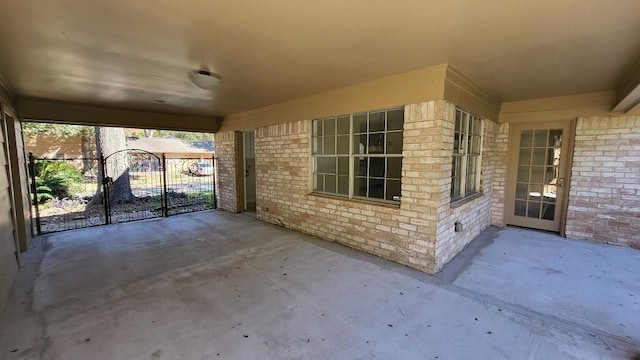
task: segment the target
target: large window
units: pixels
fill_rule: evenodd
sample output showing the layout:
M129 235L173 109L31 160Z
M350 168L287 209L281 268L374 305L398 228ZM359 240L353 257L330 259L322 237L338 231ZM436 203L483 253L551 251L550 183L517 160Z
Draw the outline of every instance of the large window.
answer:
M483 125L482 119L462 109L456 108L454 142L451 194L451 201L454 202L479 192L481 188L481 157Z
M401 186L402 144L404 113L403 107L390 109L352 114L313 120L312 125L312 153L314 161L313 182L313 191L323 193L347 197L376 199L396 202L400 200Z

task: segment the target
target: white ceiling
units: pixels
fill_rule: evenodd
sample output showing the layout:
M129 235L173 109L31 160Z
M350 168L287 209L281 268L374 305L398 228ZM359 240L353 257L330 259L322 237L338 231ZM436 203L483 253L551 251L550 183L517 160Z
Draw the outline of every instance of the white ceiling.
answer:
M125 108L200 115L227 115L383 77L443 63L450 63L497 99L507 101L565 95L614 89L640 55L640 1L636 0L458 0L438 1L416 0L328 0L320 1L280 0L261 1L231 0L115 0L103 1L69 0L0 0L0 73L17 95ZM196 89L187 79L187 72L203 64L223 77L223 85L211 92Z

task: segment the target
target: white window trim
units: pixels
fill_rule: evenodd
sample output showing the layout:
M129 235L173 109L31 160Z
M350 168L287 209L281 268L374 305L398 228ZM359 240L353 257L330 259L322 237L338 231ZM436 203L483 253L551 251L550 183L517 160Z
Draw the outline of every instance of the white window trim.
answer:
M479 132L480 136L479 153L470 155L468 146L464 146L461 155L455 147L455 140L452 157L459 157L461 165L460 172L460 184L458 194L451 194L451 204L456 203L482 193L481 182L482 174L482 159L485 131L485 120L482 118L460 107L456 107L456 112L460 111L463 115L463 127L462 132L464 139L460 139L460 143L468 144L468 137L472 135L470 129L472 123L471 119L474 118L480 121ZM468 156L474 156L477 160L477 165L474 189L468 192L466 190ZM454 188L454 180L453 173L455 169L452 161L451 187ZM454 118L454 141L456 131Z

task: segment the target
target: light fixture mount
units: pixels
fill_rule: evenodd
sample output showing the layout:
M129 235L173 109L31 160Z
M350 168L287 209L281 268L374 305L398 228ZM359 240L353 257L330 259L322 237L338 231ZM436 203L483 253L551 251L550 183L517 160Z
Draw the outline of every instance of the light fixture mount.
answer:
M188 73L188 77L191 82L197 87L201 89L208 90L212 90L216 88L220 84L221 80L221 76L217 74L213 73L208 70L204 69L198 70L193 70Z

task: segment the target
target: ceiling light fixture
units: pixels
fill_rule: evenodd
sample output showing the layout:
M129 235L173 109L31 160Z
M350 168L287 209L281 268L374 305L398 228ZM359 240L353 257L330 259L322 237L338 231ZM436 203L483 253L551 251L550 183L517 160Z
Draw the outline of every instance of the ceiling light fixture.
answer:
M213 73L207 70L202 69L200 70L193 70L188 73L188 77L191 82L197 87L201 89L208 90L212 90L216 88L220 84L221 80L221 76Z

